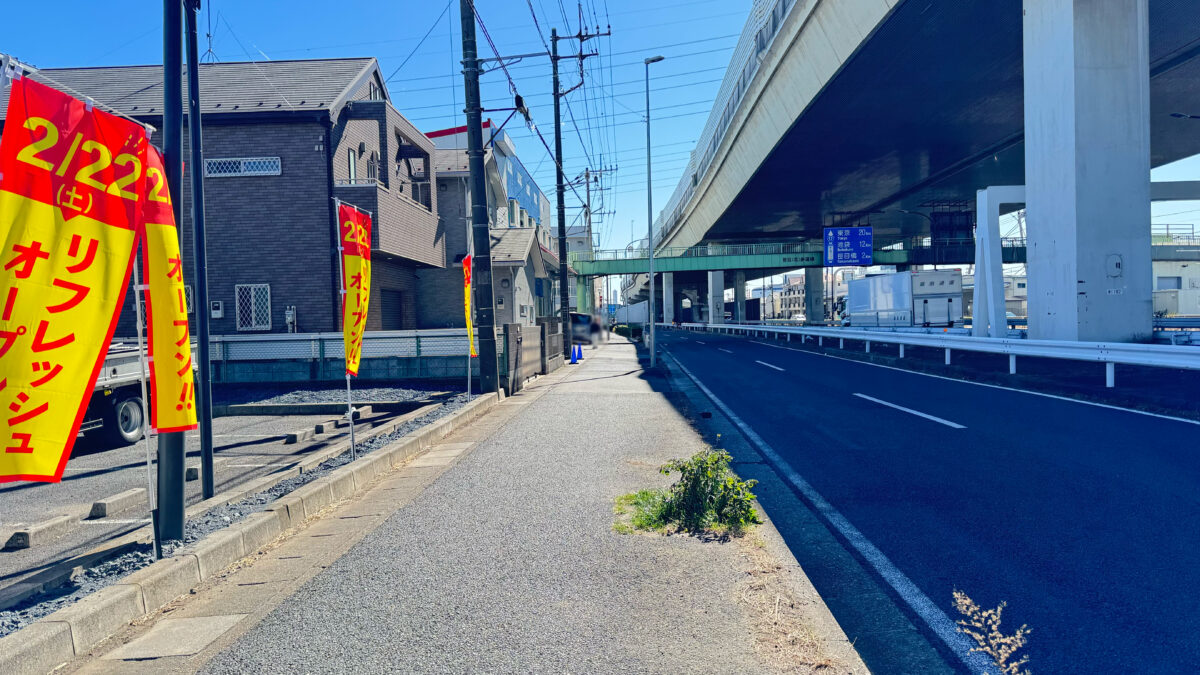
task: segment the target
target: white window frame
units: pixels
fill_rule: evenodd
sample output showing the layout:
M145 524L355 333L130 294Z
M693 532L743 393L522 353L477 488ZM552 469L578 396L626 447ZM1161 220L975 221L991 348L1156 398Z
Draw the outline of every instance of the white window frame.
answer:
M271 314L271 297L269 284L237 284L235 288L235 322L237 331L268 331L272 329ZM255 316L255 295L258 290L265 290L267 300L265 322L263 317ZM241 289L249 289L245 292L249 295L250 307L250 323L243 325L242 316L243 293Z
M351 183L357 180L357 152L353 147L348 150L347 162L348 160L348 179Z
M205 158L205 176L211 178L239 177L250 176L277 176L282 174L282 163L280 157L245 157L241 158ZM217 170L218 166L230 169L228 170ZM261 168L264 162L268 165L267 168ZM256 166L260 168L252 168Z

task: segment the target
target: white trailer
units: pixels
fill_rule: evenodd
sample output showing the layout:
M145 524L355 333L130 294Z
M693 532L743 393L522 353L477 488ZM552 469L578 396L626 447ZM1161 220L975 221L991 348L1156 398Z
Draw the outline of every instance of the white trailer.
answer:
M931 270L877 275L851 280L848 284L847 313L849 324L856 327L953 326L962 322L962 276L959 270Z

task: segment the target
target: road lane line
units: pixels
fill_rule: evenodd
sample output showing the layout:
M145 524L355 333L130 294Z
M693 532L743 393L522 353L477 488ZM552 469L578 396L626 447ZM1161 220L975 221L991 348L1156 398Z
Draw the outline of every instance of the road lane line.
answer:
M775 370L783 372L785 370L782 368L763 361L757 360L756 359L756 363L775 369Z
M965 429L965 426L931 415L863 394L854 392L854 396L920 417L957 429Z
M750 340L750 342L761 345L821 357L836 359L864 365L887 369L905 373L953 382L1048 398L1067 402L1120 411L1156 418L1200 426L1200 420L1196 420L1085 400L1072 398L1064 396L1000 385L960 379L866 361L805 349L784 346Z
M727 349L722 348L718 348L720 351L732 354L733 352Z
M707 343L703 341L697 340L696 340L698 344L706 345Z
M672 354L667 355L713 403L771 463L774 469L790 482L829 525L836 529L929 628L973 673L980 674L988 672L995 666L990 659L972 650L975 645L964 635L958 632L956 623L899 569L872 543L823 497L745 422L741 419Z

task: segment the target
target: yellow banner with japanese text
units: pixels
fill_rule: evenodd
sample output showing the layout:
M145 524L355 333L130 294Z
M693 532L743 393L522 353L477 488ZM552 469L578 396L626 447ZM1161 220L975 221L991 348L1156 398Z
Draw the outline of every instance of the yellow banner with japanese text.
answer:
M166 188L156 189L164 172L162 156L156 148L150 147L147 153L147 197L143 210L144 227L142 257L144 281L147 285L146 298L151 394L151 425L161 433L189 430L197 426L193 369L182 260L170 194Z
M137 242L140 205L145 199L146 132L142 126L106 113L26 77L12 83L3 136L0 140L0 298L0 480L60 481L117 322L117 311L127 289Z
M477 357L477 353L474 338L472 307L471 303L472 299L472 265L473 259L472 255L468 254L463 259L464 289L464 300L465 322L468 340L470 357Z
M342 250L343 325L346 374L357 376L360 364L363 335L365 330L370 295L371 273L371 232L372 224L370 215L359 211L352 206L339 203L338 208L340 245Z

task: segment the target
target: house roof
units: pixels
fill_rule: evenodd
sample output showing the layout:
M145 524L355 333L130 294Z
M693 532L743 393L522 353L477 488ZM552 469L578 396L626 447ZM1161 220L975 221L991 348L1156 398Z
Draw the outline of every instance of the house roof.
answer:
M205 116L242 113L319 111L333 109L357 89L378 66L374 57L251 62L225 62L201 64L199 71L202 112ZM162 115L163 99L162 65L47 69L36 70L29 77L77 96L90 96L105 108L114 108L127 115L138 117L157 117ZM9 87L0 91L0 120L6 113ZM187 96L187 80L183 78L184 100Z
M500 228L490 229L491 245L491 260L493 265L510 265L521 266L528 260L535 237L534 228L524 227L526 228Z
M466 149L446 149L438 148L433 151L432 160L435 174L440 176L448 174L463 173L469 173L468 158Z

